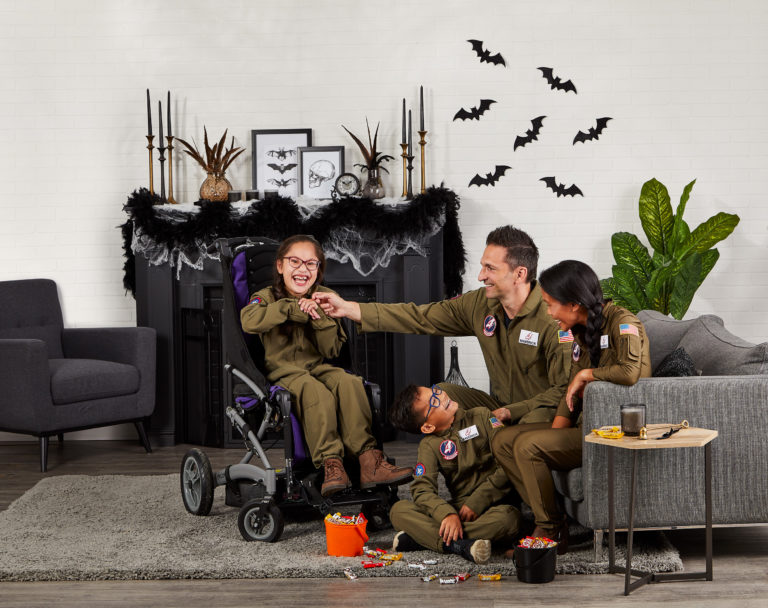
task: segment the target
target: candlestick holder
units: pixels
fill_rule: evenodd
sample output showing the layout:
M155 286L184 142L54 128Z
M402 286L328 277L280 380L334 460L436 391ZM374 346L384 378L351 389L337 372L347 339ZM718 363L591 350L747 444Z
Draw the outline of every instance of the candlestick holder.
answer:
M406 198L410 200L413 198L412 180L413 160L416 157L413 155L406 155L408 176L407 183L407 191Z
M177 204L177 202L174 198L173 193L173 165L172 160L173 142L174 136L167 136L168 144L167 148L168 152L169 176L169 192L167 202L169 204Z
M154 135L146 135L148 142L147 148L149 153L149 185L150 193L154 195L153 180L153 155L152 151L154 148L153 143Z
M162 201L165 201L165 189L164 168L165 158L164 153L166 148L162 146L163 140L162 136L160 136L160 146L158 146L159 156L159 160L161 171L161 176L160 174L161 182L160 197Z
M404 142L399 144L402 150L401 156L403 160L403 184L402 197L407 197L408 190L407 185L407 144L408 143Z
M423 195L426 191L425 178L425 150L426 142L425 138L427 131L421 129L418 133L420 137L420 142L419 142L421 154L421 192Z

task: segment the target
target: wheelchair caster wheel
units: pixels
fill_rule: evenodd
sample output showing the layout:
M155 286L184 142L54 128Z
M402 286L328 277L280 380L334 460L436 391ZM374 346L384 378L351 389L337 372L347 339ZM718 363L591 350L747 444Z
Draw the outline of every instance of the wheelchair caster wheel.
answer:
M196 448L192 448L185 455L182 461L180 474L181 492L185 508L191 514L202 516L208 515L212 507L214 490L214 480L210 460L204 452Z
M284 527L284 518L281 510L271 502L262 510L262 500L254 499L246 503L241 509L238 518L238 527L244 540L249 541L276 542L282 534Z

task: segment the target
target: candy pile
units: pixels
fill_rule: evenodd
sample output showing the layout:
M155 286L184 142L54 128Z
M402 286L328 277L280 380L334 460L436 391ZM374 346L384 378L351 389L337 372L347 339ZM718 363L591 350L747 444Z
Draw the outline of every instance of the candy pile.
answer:
M356 516L346 516L338 512L333 515L329 514L325 516L325 521L330 522L334 524L347 525L355 525L360 524L366 521L365 516L361 513Z
M544 537L532 537L528 536L520 540L519 546L526 548L549 548L557 546L557 542L551 539Z

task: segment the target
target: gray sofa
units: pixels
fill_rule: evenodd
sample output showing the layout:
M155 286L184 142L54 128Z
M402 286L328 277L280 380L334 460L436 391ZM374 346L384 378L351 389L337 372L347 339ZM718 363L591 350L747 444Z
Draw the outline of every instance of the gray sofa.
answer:
M726 330L721 319L713 314L679 322L654 311L642 311L637 315L644 324L650 340L651 361L654 371L663 359L678 347L684 348L700 375L689 377L655 377L642 379L630 387L595 381L587 386L584 397L584 432L603 425L620 424L619 405L626 403L646 403L648 423L678 423L687 418L692 426L717 430L719 435L712 444L713 525L768 523L768 342L756 345L735 336ZM704 525L704 450L699 448L646 451L638 460L638 492L634 527L645 528ZM556 487L565 498L566 511L581 524L598 532L608 529L607 469L607 447L584 443L583 466L570 472L554 472ZM616 478L616 527L626 528L630 473L629 450L617 450L615 454Z

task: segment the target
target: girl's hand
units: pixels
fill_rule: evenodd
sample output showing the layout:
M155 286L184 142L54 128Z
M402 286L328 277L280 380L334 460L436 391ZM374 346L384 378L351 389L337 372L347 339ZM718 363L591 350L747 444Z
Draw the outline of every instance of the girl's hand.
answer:
M463 527L459 515L454 513L445 517L442 521L439 530L439 534L446 545L453 541L463 537Z
M591 368L579 371L568 386L566 394L566 402L570 411L573 412L574 408L574 399L577 397L582 397L585 388L588 383L594 381L593 371Z
M298 302L300 309L310 317L310 319L316 320L321 318L318 312L317 313L318 303L312 299L300 298Z

